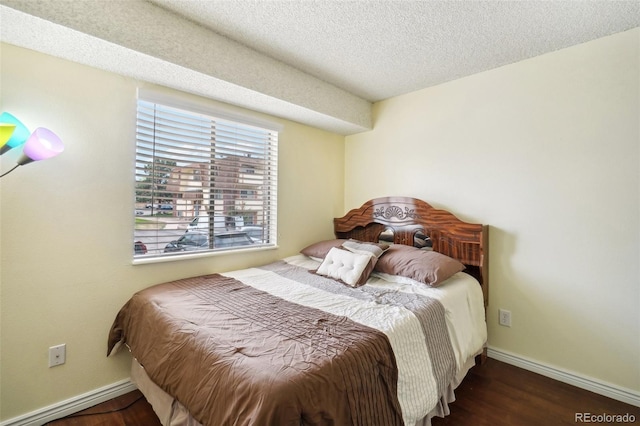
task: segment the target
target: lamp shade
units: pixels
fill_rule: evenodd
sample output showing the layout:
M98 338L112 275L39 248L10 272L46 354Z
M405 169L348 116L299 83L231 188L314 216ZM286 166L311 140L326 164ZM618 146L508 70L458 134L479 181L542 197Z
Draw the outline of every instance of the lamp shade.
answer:
M45 128L37 128L29 137L26 142L23 149L23 153L21 157L18 161L19 165L27 164L33 161L37 161L47 159L55 156L63 152L64 146L60 138L53 132Z
M8 141L13 133L15 129L16 125L11 123L0 123L0 147L4 146Z
M5 144L0 144L0 155L9 150L24 144L29 137L30 133L26 126L19 120L14 116L7 112L3 112L0 116L0 123L4 124L15 125L14 130L9 138Z

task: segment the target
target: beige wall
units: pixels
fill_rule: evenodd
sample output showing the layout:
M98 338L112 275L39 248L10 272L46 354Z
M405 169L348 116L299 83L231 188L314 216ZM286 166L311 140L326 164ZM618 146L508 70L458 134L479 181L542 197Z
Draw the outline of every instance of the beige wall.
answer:
M12 418L127 378L129 355L123 352L114 358L105 358L107 332L117 311L134 291L167 280L264 263L296 253L299 248L332 234L332 218L343 214L344 137L294 123L232 109L282 124L279 148L279 249L245 254L232 254L195 260L132 266L131 259L136 90L140 82L6 44L1 44L1 110L12 112L30 127L49 127L62 137L66 152L54 159L21 167L0 181L1 325L0 420ZM47 348L60 343L67 343L67 364L48 369ZM1 157L1 171L11 168L20 153L12 151ZM189 97L190 101L220 105L211 101Z
M22 167L0 181L0 419L5 420L127 378L129 355L106 359L106 334L116 311L134 291L164 280L264 263L294 253L303 245L332 234L332 218L370 198L387 194L416 196L458 213L463 219L491 224L489 335L491 347L639 392L640 386L640 146L639 70L640 32L638 29L378 103L374 131L347 137L345 150L343 137L286 121L280 139L279 212L280 250L149 265L131 266L130 243L132 231L135 93L139 82L5 44L1 44L1 109L13 112L32 127L48 126L63 137L67 150L55 159ZM51 369L47 367L47 347L66 342L68 363ZM497 325L497 308L511 309L514 325L508 329ZM18 153L9 152L0 158L2 172L13 166Z
M489 341L490 347L640 393L640 137L639 80L640 28L375 104L375 130L346 137L345 207L353 207L372 197L393 194L419 197L459 214L463 219L490 224L490 304L488 312ZM497 325L498 308L511 309L513 326L508 328Z

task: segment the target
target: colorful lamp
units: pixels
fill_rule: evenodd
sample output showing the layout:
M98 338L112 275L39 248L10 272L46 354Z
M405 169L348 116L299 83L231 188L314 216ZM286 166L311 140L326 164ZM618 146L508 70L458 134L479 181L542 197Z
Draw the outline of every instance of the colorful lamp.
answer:
M0 175L0 179L10 173L18 167L32 162L51 158L58 155L63 152L64 146L60 138L54 133L48 129L44 128L37 128L32 134L15 116L4 111L0 116L0 155L16 147L24 145L22 154L14 167L8 171Z
M25 142L22 155L18 161L18 165L24 165L34 161L44 160L58 155L63 152L64 146L60 138L53 132L45 128L37 128Z
M13 133L16 127L16 125L11 123L0 123L0 148L4 146L8 141Z
M3 112L0 116L0 124L15 125L14 129L8 140L4 144L0 143L0 155L12 149L20 146L25 143L31 133L23 123L14 116L7 112Z

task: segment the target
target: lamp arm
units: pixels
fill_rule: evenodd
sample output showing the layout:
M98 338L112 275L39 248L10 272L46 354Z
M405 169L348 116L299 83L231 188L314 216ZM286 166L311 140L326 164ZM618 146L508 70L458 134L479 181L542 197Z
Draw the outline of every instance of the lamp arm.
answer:
M21 165L19 164L18 164L13 167L13 168L6 172L0 175L0 179L1 178L7 175L13 171Z

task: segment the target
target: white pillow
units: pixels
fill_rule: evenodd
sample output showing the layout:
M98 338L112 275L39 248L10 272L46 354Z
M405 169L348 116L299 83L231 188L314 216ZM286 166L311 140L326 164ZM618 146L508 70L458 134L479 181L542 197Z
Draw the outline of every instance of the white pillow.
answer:
M342 282L350 286L355 287L359 286L365 283L373 269L373 263L376 258L374 254L370 253L356 253L335 247L330 249L316 273Z

